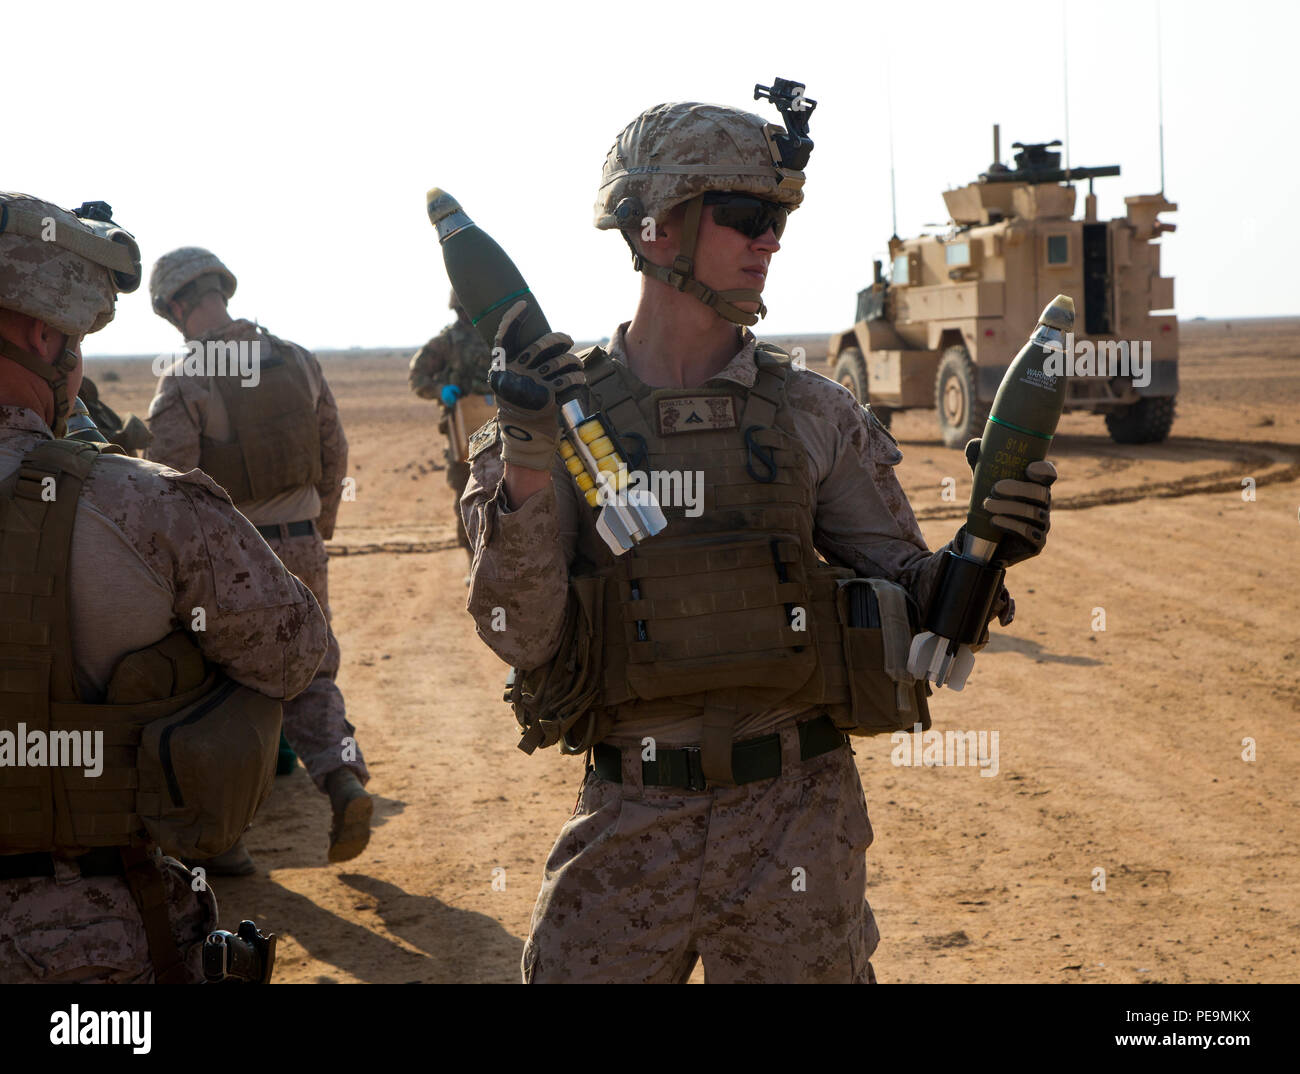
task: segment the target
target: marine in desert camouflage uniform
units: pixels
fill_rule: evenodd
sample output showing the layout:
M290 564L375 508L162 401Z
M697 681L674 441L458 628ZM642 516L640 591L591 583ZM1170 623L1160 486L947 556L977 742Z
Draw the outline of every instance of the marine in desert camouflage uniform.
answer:
M146 649L178 630L188 632L197 608L206 610L206 629L188 634L207 660L235 681L272 698L290 698L306 687L326 647L326 622L308 589L288 572L219 487L196 469L186 473L125 455L103 454L95 459L80 491L67 566L72 669L81 701L99 705L115 668L125 655ZM130 249L135 268L119 264L75 215L24 194L1 194L9 224L0 238L0 533L6 508L18 511L20 467L30 452L60 435L82 376L81 339L113 319L117 291L134 291L140 276L138 251L124 231L103 227L121 250ZM156 979L142 913L114 853L32 853L14 849L23 819L0 808L0 982L148 982ZM175 860L155 850L143 865L156 873L181 967L177 979L198 982L201 942L218 921L215 895ZM8 724L23 688L23 675L10 664L19 635L8 635L0 649L0 711ZM0 593L38 592L23 582L21 541L12 533L0 564ZM58 240L41 238L43 221L53 221ZM4 804L12 809L15 792L6 786ZM105 767L105 784L118 774Z
M523 957L523 977L528 982L682 982L701 958L710 982L870 982L879 934L865 895L865 852L873 835L853 751L825 705L795 700L797 677L770 702L753 701L747 688L711 692L709 685L675 687L655 648L683 616L698 616L702 626L685 644L733 654L718 673L763 669L802 651L788 630L787 571L819 570L808 544L845 574L897 581L924 610L938 585L942 560L928 551L894 470L902 454L878 421L837 383L794 365L739 326L757 322L763 284L787 214L802 202L802 163L786 158L781 129L730 107L680 103L652 108L627 127L610 151L596 208L598 228L621 230L645 279L635 317L614 330L607 352L587 356L580 372L568 338L555 333L521 350L511 337L522 303L500 325L506 369L493 374L501 416L476 436L464 509L476 552L468 607L485 642L520 670L561 664L579 580L631 581L630 595L603 602L603 689L612 723L597 733L576 808L549 856ZM698 521L667 504L668 528L615 563L595 534L594 517L554 454L555 395L583 380L618 433L640 426L655 460L705 475L704 509ZM726 577L744 577L746 527L760 527L749 569L768 574L771 607L746 604L752 591L730 589ZM703 426L672 456L678 405L695 392L700 404L730 395L732 404L693 407ZM548 407L529 413L511 377L548 388ZM1023 541L1026 556L1042 546L1046 515ZM780 636L784 647L745 634L752 627ZM670 562L656 566L657 549L675 549Z
M258 380L227 371L226 375L187 375L181 357L161 377L147 416L153 440L146 456L183 471L201 468L221 484L287 567L311 589L329 620L328 557L324 542L333 536L347 465L347 445L335 400L313 353L272 336L250 321L231 319L226 306L238 283L232 272L207 250L188 246L166 254L155 264L150 281L153 308L192 343L204 348L211 342L258 347ZM362 786L370 778L336 679L340 664L340 644L331 628L327 652L310 686L284 707L284 734L317 786L329 795L333 810L328 860L343 861L359 855L367 843L373 802ZM211 868L243 875L254 868L242 844Z
M469 464L463 460L466 445L457 443L451 418L456 402L467 395L491 393L488 379L491 363L491 351L477 333L453 291L448 306L457 313L456 320L427 342L412 358L409 365L410 388L421 398L439 401L443 407L438 429L448 439L445 454L447 480L454 493L453 510L459 543L472 558L472 550L461 515L460 502L469 478Z

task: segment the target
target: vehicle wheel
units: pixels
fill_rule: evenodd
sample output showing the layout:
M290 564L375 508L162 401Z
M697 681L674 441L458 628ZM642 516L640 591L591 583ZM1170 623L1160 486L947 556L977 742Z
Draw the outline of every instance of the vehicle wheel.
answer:
M962 449L968 440L981 436L988 417L990 406L977 400L975 367L964 345L953 345L944 350L936 377L935 399L940 431L945 446Z
M1105 422L1111 439L1118 444L1138 444L1162 442L1168 437L1175 414L1175 397L1144 397L1125 409L1105 414Z
M841 353L834 370L834 379L853 393L856 399L865 406L869 404L869 396L867 375L864 357L858 348L847 348ZM893 410L870 403L870 410L885 429L890 429Z
M864 359L860 349L850 347L842 350L834 369L834 379L853 393L854 397L861 403L867 403L868 399L867 373Z

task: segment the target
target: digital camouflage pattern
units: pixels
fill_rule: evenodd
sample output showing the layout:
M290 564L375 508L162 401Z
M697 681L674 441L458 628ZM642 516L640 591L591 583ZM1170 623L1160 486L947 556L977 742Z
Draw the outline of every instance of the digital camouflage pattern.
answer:
M110 270L54 242L6 231L0 233L0 308L24 313L76 339L99 330L114 318L117 289ZM16 209L37 215L54 229L65 228L91 233L71 212L25 194L0 192L0 198Z
M348 446L335 400L314 354L294 343L276 339L276 344L306 369L309 382L318 394L316 407L321 450L321 479L315 487L276 495L271 502L240 503L239 508L257 524L314 519L323 538L332 538L343 491L343 479L346 475ZM198 468L201 451L200 436L214 436L210 414L219 402L219 393L209 377L163 375L148 410L148 426L153 438L146 457L183 471ZM267 347L267 337L255 323L239 318L203 339L250 343L260 340Z
M143 922L125 879L107 876L82 877L74 864L58 861L55 876L0 881L0 983L82 984L97 983L126 984L155 983ZM218 924L218 910L214 892L205 884L193 891L196 879L178 860L160 856L169 920L191 984L203 982L201 958L203 940Z
M80 496L71 558L73 654L78 689L88 701L101 698L113 669L123 656L152 644L176 629L187 629L208 660L233 679L274 698L291 698L307 687L327 647L327 624L309 590L287 570L220 488L198 470L184 473L128 456L106 455L97 459ZM0 981L152 981L144 930L125 881L119 877L81 878L75 867L59 861L55 878L0 879ZM184 868L169 859L166 880L173 931L197 974L197 944L216 921L212 892L194 892ZM28 451L52 434L39 416L23 407L0 406L0 480L11 474ZM203 629L193 630L195 608L205 611Z
M861 785L848 747L803 763L798 760L796 721L818 715L818 708L783 706L737 716L735 739L782 734L782 777L693 795L673 789L639 788L641 739L649 735L660 749L699 744L703 738L703 716L695 709L639 720L604 740L624 748L623 785L587 776L576 814L561 833L547 866L524 959L525 980L685 980L699 953L710 980L871 981L869 959L878 937L866 898L864 852L871 838ZM815 372L792 368L786 380L786 403L816 491L813 540L827 562L900 583L925 607L936 587L943 560L928 550L894 470L902 455L892 438L846 389ZM475 550L467 606L484 641L504 660L523 669L539 667L553 656L560 639L579 530L595 518L557 458L552 483L512 511L506 508L499 444L488 434L475 455L463 508ZM752 386L756 380L755 336L745 331L735 357L703 387ZM610 357L626 364L625 323L611 336ZM794 867L806 870L807 891L792 890ZM697 466L708 481L708 458Z
M283 705L284 734L318 788L323 791L328 774L342 767L350 768L364 785L368 780L369 774L356 738L355 726L347 720L344 698L336 683L341 657L340 645L333 631L329 627L325 654L311 682L304 691ZM267 543L287 568L312 591L329 624L331 617L328 599L328 553L319 533L297 537L267 539Z
M214 273L221 277L222 290L228 300L237 290L237 278L225 264L209 250L197 247L182 247L165 254L155 262L150 278L151 299L154 310L162 316L167 317L167 303L184 287L202 275Z
M342 496L348 449L335 400L313 353L295 344L277 339L289 359L301 362L317 395L316 409L321 448L321 481L313 488L286 491L267 499L238 505L257 526L313 519L317 532L308 536L272 538L268 542L289 569L310 588L327 614L328 557L323 541L332 537ZM308 689L284 708L284 735L321 791L330 772L342 767L352 768L363 783L369 778L342 695L335 681L340 665L340 647L332 629L327 629L327 651ZM199 465L201 435L215 436L213 408L221 399L211 377L163 376L149 411L149 426L154 438L147 456L179 468ZM236 320L206 338L248 342L267 339L257 325L246 320ZM351 739L356 759L343 761L344 739Z
M842 386L811 370L792 369L786 380L787 398L798 439L806 450L818 499L814 509L816 548L832 564L854 568L860 575L888 578L908 588L921 607L927 607L942 567L941 556L929 552L894 469L903 456L892 437ZM466 526L477 551L468 605L482 639L511 665L535 668L553 656L564 616L569 568L575 557L578 527L584 513L594 518L557 456L551 484L512 512L505 509L499 446L493 443L475 456L463 506ZM703 387L752 386L758 373L754 361L755 337L746 330L736 356ZM606 350L613 360L626 363L624 323L615 331ZM492 630L494 608L505 608L507 630ZM701 459L699 467L708 481L708 459Z
M595 226L601 229L640 228L646 215L661 223L673 207L708 191L746 192L783 205L791 211L803 202L802 173L783 171L776 165L766 132L783 133L783 129L757 115L726 106L686 102L658 105L646 110L622 131L607 155L595 207Z
M205 609L204 628L191 635L206 658L242 684L274 698L290 698L306 688L327 647L327 624L308 588L288 571L222 489L200 471L181 473L156 463L121 455L102 455L82 488L73 549L73 641L79 681L102 691L119 657L156 642L176 628L191 629L195 608ZM23 407L0 406L0 479L11 473L23 456L50 433L41 418ZM115 570L105 579L94 572L124 556L138 563L143 576L155 579L154 593L114 592ZM160 632L138 644L130 635L138 622L155 619L159 597L166 600ZM105 646L111 662L86 661L85 652Z
M523 980L532 983L683 983L699 958L708 983L873 983L870 960L880 936L865 897L865 851L873 836L859 776L848 745L801 763L793 724L782 730L782 774L774 779L699 794L640 785L640 746L625 747L622 785L587 774L574 815L565 825L547 861L522 960Z

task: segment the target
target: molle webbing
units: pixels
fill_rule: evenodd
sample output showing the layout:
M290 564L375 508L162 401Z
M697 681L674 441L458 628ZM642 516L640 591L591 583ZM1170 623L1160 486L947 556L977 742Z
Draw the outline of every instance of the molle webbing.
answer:
M684 489L686 473L699 472L697 511L688 516L685 503L661 503L670 525L664 533L615 559L584 524L579 541L579 559L605 578L603 703L620 723L670 713L701 713L705 722L703 766L711 782L730 783L730 736L737 714L782 704L847 706L848 687L838 623L835 582L853 572L828 566L815 553L812 529L816 495L806 457L783 401L789 359L773 347L761 346L756 353L757 376L753 387L649 389L601 352L593 352L585 364L589 389L630 460L643 448L646 470L656 475L673 474ZM686 397L706 402L717 395L732 395L735 419L731 426L664 433L659 428L660 401Z
M71 856L95 848L144 841L139 809L157 810L163 787L141 787L136 761L144 723L178 712L211 688L212 680L194 644L180 634L124 659L115 670L105 704L85 704L78 695L72 658L69 567L77 503L86 477L100 452L96 445L58 439L42 443L25 458L16 473L0 485L0 730L38 734L45 741L47 762L56 742L74 758L80 751L84 731L101 737L100 774L87 775L83 764L0 765L0 851L52 851Z
M51 732L71 729L52 725L51 702L78 700L71 654L70 599L67 568L77 504L82 485L99 453L97 445L59 440L42 442L24 458L17 471L0 485L0 728L14 736L14 751L25 751L31 732L49 748L55 743ZM50 850L56 846L85 848L113 844L82 841L94 832L74 829L69 787L86 784L82 770L48 764L18 766L12 763L0 767L0 848L6 851Z
M152 646L123 657L115 669L102 704L84 703L78 693L72 655L70 576L72 541L80 492L100 452L100 445L68 440L42 442L25 457L15 473L0 483L0 730L14 736L15 751L24 751L34 730L45 745L44 764L0 764L0 854L47 852L70 859L98 847L120 847L124 874L142 916L157 981L182 982L187 976L170 930L163 877L147 846L151 841L142 812L155 825L170 821L175 831L176 795L164 783L169 771L157 764L138 765L149 726L170 716L186 722L183 712L206 696L223 697L198 648L181 630ZM97 775L88 775L89 758L77 748L86 742L84 731L98 740ZM225 781L221 808L233 812L241 803ZM263 699L274 711L274 730L279 733L279 704ZM234 831L241 830L254 811L249 808ZM257 714L250 709L244 722L257 723ZM180 822L196 823L191 809ZM57 741L62 764L53 764Z
M227 443L201 437L200 467L215 481L223 486L237 505L263 499L283 491L318 484L322 473L319 426L306 373L289 349L271 336L259 341L264 352L260 365L260 382L255 386L245 386L234 372L210 377L227 411L233 440Z

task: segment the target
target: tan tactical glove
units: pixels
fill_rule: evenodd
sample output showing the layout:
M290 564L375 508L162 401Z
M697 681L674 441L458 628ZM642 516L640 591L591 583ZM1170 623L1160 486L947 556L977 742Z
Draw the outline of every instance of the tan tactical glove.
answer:
M994 563L1000 567L1007 567L1039 554L1044 546L1050 526L1051 486L1059 476L1054 466L1049 460L1033 461L1026 467L1025 480L1005 478L994 483L982 506L993 514L992 523L1004 532L994 557ZM967 443L965 450L966 458L973 471L979 459L980 441L976 439Z
M517 337L528 304L521 300L511 307L501 322L494 340L494 367L489 376L489 383L496 397L501 435L503 461L512 465L542 471L551 470L560 435L557 396L568 388L585 381L581 362L570 352L574 341L564 333L550 332L521 350ZM496 361L504 352L503 363Z

